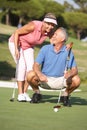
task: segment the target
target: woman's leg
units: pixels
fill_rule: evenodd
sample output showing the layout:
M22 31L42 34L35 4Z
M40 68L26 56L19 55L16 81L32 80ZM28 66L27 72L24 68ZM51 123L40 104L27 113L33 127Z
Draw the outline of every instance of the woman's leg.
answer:
M24 50L24 55L26 66L26 72L25 79L24 92L28 92L27 91L29 84L26 79L26 76L29 71L33 69L34 59L34 49L32 48L28 48L30 49Z
M15 74L16 72L15 77L17 81L18 89L18 101L24 101L25 99L23 95L23 93L24 89L23 91L24 84L25 70L25 64L24 63L22 51L21 51L20 55L20 59L18 60L16 60L15 53L15 47L13 42L9 42L8 44L10 52L16 64L16 70ZM20 72L22 72L23 71L22 75ZM21 65L22 63L22 67ZM23 66L24 66L24 67L23 68ZM22 71L22 69L23 69L23 70ZM23 77L23 75L24 75L24 76Z
M27 49L23 51L25 63L26 65L26 73L25 77L24 90L24 95L26 99L26 101L30 101L31 100L28 94L27 93L27 89L28 91L29 84L26 79L27 72L28 72L33 69L34 59L34 49L32 48L28 48L30 49Z
M23 50L21 48L20 51L20 57L17 63L17 69L16 67L17 73L17 77L18 91L18 101L26 101L25 97L24 96L24 88L25 80L26 70L26 66L24 58Z

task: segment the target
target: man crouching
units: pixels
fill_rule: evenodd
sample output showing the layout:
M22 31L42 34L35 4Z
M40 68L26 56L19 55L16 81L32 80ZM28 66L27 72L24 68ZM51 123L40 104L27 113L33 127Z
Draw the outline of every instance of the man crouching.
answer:
M65 29L61 27L55 31L55 32L50 41L51 41L51 44L43 46L40 51L36 59L34 64L33 69L32 71L28 72L27 79L28 82L34 91L35 92L32 97L31 103L37 103L41 100L41 96L40 91L38 86L40 85L40 87L47 89L52 89L56 90L66 88L61 97L60 100L63 104L65 106L69 106L69 96L73 91L79 87L80 83L80 79L78 75L78 71L76 63L73 52L68 50L71 50L66 48L65 42L67 41L67 37L68 37ZM66 58L68 57L69 59Z

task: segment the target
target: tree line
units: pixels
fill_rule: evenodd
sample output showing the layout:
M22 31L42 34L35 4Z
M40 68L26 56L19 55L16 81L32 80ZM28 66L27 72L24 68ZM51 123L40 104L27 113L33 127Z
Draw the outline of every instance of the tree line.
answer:
M62 26L66 28L68 28L67 29L69 33L72 37L78 37L76 38L80 39L86 35L87 37L87 2L86 2L87 0L73 0L78 4L80 8L78 9L74 9L71 5L66 2L65 1L64 5L61 5L54 0L0 0L0 22L8 25L17 26L18 24L22 24L23 25L27 23L32 20L43 20L44 15L49 12L53 12L56 15L58 23L58 27Z

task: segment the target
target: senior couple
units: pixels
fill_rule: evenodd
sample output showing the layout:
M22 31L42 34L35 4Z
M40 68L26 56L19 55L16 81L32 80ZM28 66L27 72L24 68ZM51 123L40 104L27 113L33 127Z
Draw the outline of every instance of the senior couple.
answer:
M34 21L17 30L11 37L9 40L9 48L17 65L17 73L18 93L18 101L29 101L32 103L37 103L41 101L42 96L40 93L39 86L46 89L53 89L57 90L58 89L65 88L65 90L60 98L64 105L64 106L68 106L69 102L69 96L73 91L79 87L80 83L80 79L78 75L78 71L74 56L72 51L68 51L70 50L70 46L68 43L67 47L65 44L68 38L68 36L65 29L61 27L56 30L52 36L51 35L52 30L57 23L56 18L53 14L49 13L45 16L43 22ZM40 44L45 40L48 35L50 39L50 44L48 45L43 46L40 50L37 57L34 62L33 50L35 45ZM34 91L32 98L31 98L26 94L29 85L31 86ZM67 63L67 61L68 53L70 58L69 59ZM68 71L66 68L66 63L67 65Z

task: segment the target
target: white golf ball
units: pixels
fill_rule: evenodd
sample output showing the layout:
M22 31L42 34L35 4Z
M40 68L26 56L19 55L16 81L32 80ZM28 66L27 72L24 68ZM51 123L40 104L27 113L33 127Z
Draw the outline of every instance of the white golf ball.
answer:
M54 112L57 112L58 110L58 108L54 108Z

